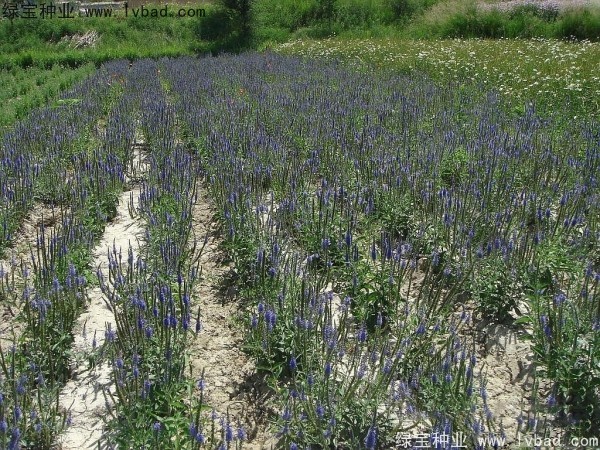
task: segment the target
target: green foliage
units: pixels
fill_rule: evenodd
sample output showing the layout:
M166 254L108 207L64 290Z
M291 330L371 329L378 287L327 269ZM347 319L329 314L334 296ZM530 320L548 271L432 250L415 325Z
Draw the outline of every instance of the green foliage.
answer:
M283 406L284 413L278 424L284 432L281 438L282 445L291 446L291 443L304 442L309 444L310 448L353 448L360 449L364 448L364 440L377 415L377 405L378 397L374 396L375 392L369 392L370 396L355 390L352 382L346 382L336 383L332 381L322 380L316 385L311 385L307 380L307 374L301 372L294 378L293 389L310 394L304 398L295 398L283 390L279 396L285 398L287 393L287 401ZM393 444L393 427L388 423L382 423L377 429L378 441L387 447ZM322 405L316 398L327 399ZM343 398L343 402L337 403Z
M563 278L571 279L577 276L583 270L581 258L572 252L574 251L559 235L552 239L547 240L541 243L536 249L535 262L524 269L524 286L527 293L534 294L536 289L543 289L546 293L550 294L554 293Z
M252 0L217 0L221 5L226 8L235 11L243 16L249 16L251 10L252 4Z
M509 16L511 19L519 17L528 16L536 17L549 22L556 20L559 14L559 10L558 6L548 6L546 7L533 3L516 6L509 11Z
M320 22L324 22L331 26L333 20L337 1L335 0L317 0L317 7L315 13L315 20Z
M66 416L60 413L56 400L59 386L53 379L48 379L41 374L39 370L26 359L25 355L15 348L10 349L0 346L0 390L3 394L3 400L0 404L0 417L4 420L13 421L18 416L22 426L21 445L42 450L49 450L53 448L57 437L66 427ZM10 434L3 431L0 435L0 448L9 448Z
M259 37L264 36L268 39L273 40L270 36L273 31L268 30L285 30L290 33L295 33L296 37L309 36L314 38L325 37L335 33L347 32L351 33L358 29L365 30L374 29L381 25L390 24L396 20L392 9L385 0L304 0L300 2L264 0L256 0L253 9L253 23L254 31L257 42L261 42Z
M489 319L501 322L506 322L511 320L509 314L517 305L520 293L519 284L515 274L511 272L510 268L502 258L498 255L492 255L492 256L479 261L472 275L470 289L471 294L476 304L476 309L485 319Z
M254 31L254 37L258 51L263 51L271 48L276 45L284 42L289 39L291 35L290 31L284 28L274 27L264 27Z
M530 296L530 301L534 308L535 317L528 318L533 326L533 350L540 364L538 370L540 375L554 381L549 407L561 420L565 421L570 433L579 436L591 436L595 435L600 417L600 336L598 332L598 325L600 318L598 314L599 297L597 287L590 284L591 279L587 277L572 285L573 295L560 291L553 293L544 289L541 283Z
M98 65L108 60L122 58L137 58L187 55L208 50L208 44L196 41L196 30L206 17L161 17L150 20L129 14L126 18L122 16L109 18L76 18L67 20L58 18L49 18L36 20L16 19L11 26L10 21L0 21L0 69L10 69L14 67L27 68L32 67L48 69L55 65L72 68L91 63ZM98 32L98 39L93 46L74 49L67 41L61 39L84 34L91 30Z
M295 2L291 1L267 0L257 0L253 6L253 15L254 31L259 34L265 29L284 29L290 32L309 26L311 24L318 6L317 0L304 0Z
M388 0L389 7L390 7L395 17L399 19L402 18L406 18L410 16L414 13L414 9L411 0Z
M445 154L444 155L440 164L440 176L443 185L447 187L456 187L466 180L469 166L469 156L464 147L460 147Z
M204 20L198 22L195 31L198 38L203 40L212 41L222 41L231 37L232 34L235 27L235 18L233 12L224 8L213 9Z
M70 199L71 189L67 183L57 183L57 177L61 174L58 161L53 161L47 165L47 170L41 173L37 179L34 188L34 196L35 200L48 205L66 205Z
M575 9L566 12L559 17L555 25L555 36L559 38L573 38L582 40L585 39L596 41L600 40L600 9Z
M95 195L91 195L87 197L84 207L81 211L81 215L80 219L85 228L93 233L95 237L100 237L105 227L106 223L111 221L117 216L118 197L119 193L115 191L105 191L99 198Z
M408 26L407 35L417 35L421 37L458 38L531 38L535 37L598 40L600 36L600 10L592 7L588 8L571 9L561 12L556 8L537 6L533 4L520 6L506 11L492 8L483 8L475 4L470 4L456 11L435 16L426 14L417 18Z
M429 376L423 377L422 389L417 396L417 402L421 404L424 409L439 411L438 420L440 424L447 420L459 427L473 422L469 412L477 402L474 393L477 388L484 388L484 381L480 378L478 387L474 370L476 362L475 350L471 347L469 359L464 352L460 354L455 350L447 347L445 358L440 354L433 357L437 364L427 368ZM449 341L445 344L449 347L453 344ZM455 345L461 341L457 340L453 341ZM464 343L461 344L468 348L468 344Z
M33 109L51 101L58 96L76 81L81 79L90 74L94 69L94 64L87 63L80 66L76 69L66 71L64 67L56 64L46 68L31 67L24 70L19 64L9 69L0 70L0 101L3 105L0 115L0 134L2 134L2 128L10 126L18 119L22 119Z
M468 1L456 1L456 8L448 7L444 10L444 3L437 0L235 0L222 0L213 4L205 5L206 17L192 18L167 17L148 20L140 17L90 18L4 21L0 25L0 68L21 67L35 67L49 68L56 64L73 68L91 62L98 64L113 58L136 58L181 55L210 51L217 52L225 50L236 51L251 47L263 48L285 40L295 33L297 37L323 38L333 34L377 36L398 36L429 38L460 37L513 38L546 37L600 40L600 10L592 8L571 9L561 12L557 9L527 5L504 11L480 7ZM66 38L85 33L90 29L99 33L98 41L93 48L71 49Z
M229 51L238 51L248 47L250 42L252 27L251 21L252 17L252 0L218 0L216 8L210 8L207 17L198 22L195 29L196 36L204 40L211 41L211 48L213 52L226 50Z
M138 448L184 448L184 431L189 427L188 410L194 407L184 401L191 386L184 375L187 368L186 346L190 339L192 315L190 303L193 285L198 276L197 262L202 250L192 240L192 200L198 174L193 163L184 165L190 171L182 175L172 166L175 162L172 154L158 146L156 128L145 128L148 142L157 149L153 156L146 183L157 193L144 201L137 211L146 222L147 231L140 258L137 262L130 247L126 264L121 262L120 254L115 248L111 257L120 264L111 265L108 280L121 279L122 283L101 283L101 288L109 300L118 321L114 337L105 341L104 354L113 364L112 375L117 389L115 411L108 424L111 434L108 445L131 446ZM133 296L141 303L119 301ZM155 81L160 90L166 87L156 78ZM111 209L98 204L102 211L110 213ZM137 264L141 259L146 263L142 266Z
M337 25L343 30L368 29L372 29L380 25L386 25L392 23L394 19L390 10L382 0L337 0L335 7L335 20Z
M356 271L353 276L353 282L349 292L352 299L351 310L358 323L364 324L370 332L374 330L378 327L386 326L393 321L399 308L407 305L407 299L403 297L390 280L389 274L384 270L375 270L367 264L363 262L358 262L355 266ZM400 273L400 280L404 274Z
M182 448L182 442L186 436L181 434L189 425L187 414L189 407L184 401L187 388L186 380L182 378L173 383L158 383L129 405L120 405L117 409L117 420L113 420L108 423L109 433L108 442L113 445L137 448ZM151 424L159 424L155 430ZM131 386L125 386L121 389L133 388ZM177 441L172 440L175 435Z
M269 306L278 304L274 299L263 299L258 306L257 315L251 319L248 329L249 334L244 349L256 359L259 371L267 373L275 379L285 378L291 375L289 364L290 356L295 354L298 347L299 336L294 322L293 311L287 312L280 308L273 308ZM298 305L298 292L288 292L286 300ZM307 362L303 359L299 359L298 363L301 368Z

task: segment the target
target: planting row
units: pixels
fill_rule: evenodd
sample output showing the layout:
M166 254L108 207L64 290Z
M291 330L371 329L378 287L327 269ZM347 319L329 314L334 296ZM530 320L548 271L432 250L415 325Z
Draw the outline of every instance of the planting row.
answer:
M193 287L200 274L198 261L206 241L192 233L192 208L197 200L197 182L200 172L199 160L178 143L175 115L166 95L165 82L159 78L160 67L147 59L131 66L126 61L103 66L96 78L107 74L116 87L110 98L95 106L96 114L78 140L57 150L51 172L42 147L29 156L39 167L30 185L35 188L47 177L46 190L53 189L43 203L61 212L56 223L40 220L36 242L30 243L31 255L19 253L22 247L7 239L6 246L11 258L2 269L2 306L18 311L15 331L2 342L0 386L0 448L53 448L56 444L81 445L85 440L61 433L72 424L81 433L90 418L87 412L73 417L62 396L67 395L66 383L77 392L86 392L106 398L105 424L99 423L101 445L143 448L165 448L177 438L182 446L231 442L232 423L215 413L206 415L203 393L189 377L188 353L191 334L200 332L200 311L194 306ZM105 224L115 218L121 190L132 183L139 184L139 199L130 198L129 212L144 224L141 247L97 249ZM92 344L85 354L75 354L73 345L78 319L95 290L89 287L97 282L113 320L99 337L95 329ZM60 142L78 131L69 132L76 111L97 89L85 88L94 78L71 91L82 94L66 98L64 108L70 113L56 118L56 140ZM86 378L89 388L79 386L83 381L71 380L74 358L99 366L108 364L111 381L98 391L96 378ZM21 191L26 202L14 217L28 217L28 209L41 201L23 187ZM76 412L96 407L95 398L73 397ZM93 255L108 251L108 269L94 272ZM18 178L25 178L27 166L23 166ZM240 443L244 432L240 429L235 439ZM12 225L18 238L18 220Z
M18 239L17 230L22 220L34 205L36 209L46 205L56 210L50 221L42 219L37 226L37 237L30 244L29 255L14 247L8 267L3 266L3 303L12 301L12 308L18 312L12 345L3 346L1 354L0 401L0 447L5 448L50 448L59 432L70 420L67 413L59 410L57 398L59 391L70 376L70 347L73 340L73 327L86 299L86 286L91 280L89 267L91 251L102 232L106 221L115 216L116 198L124 183L124 171L130 159L129 148L133 135L124 122L114 119L120 115L119 88L128 69L127 63L119 62L106 66L92 77L65 94L60 107L49 107L36 111L24 122L18 123L13 131L5 135L2 147L2 180L4 192L3 225L3 246L12 245ZM111 91L110 87L113 82L112 93L100 102L96 95L99 90Z

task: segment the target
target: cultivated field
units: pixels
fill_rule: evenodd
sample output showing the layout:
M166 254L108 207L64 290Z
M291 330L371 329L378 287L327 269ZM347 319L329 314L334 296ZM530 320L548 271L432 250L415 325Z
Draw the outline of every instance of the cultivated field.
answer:
M108 62L48 105L38 109L6 131L0 145L0 347L0 449L146 448L150 449L247 448L381 449L394 448L517 448L574 443L593 447L600 425L600 190L600 131L597 120L600 80L588 56L598 54L597 44L544 41L440 41L436 53L420 43L308 41L284 45L272 52L213 57Z

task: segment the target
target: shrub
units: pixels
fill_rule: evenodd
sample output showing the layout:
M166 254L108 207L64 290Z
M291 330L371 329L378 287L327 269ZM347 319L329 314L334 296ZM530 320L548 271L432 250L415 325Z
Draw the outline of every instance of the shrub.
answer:
M527 4L519 5L509 11L509 18L511 19L524 16L536 17L546 21L555 21L559 14L559 10L557 5L553 4L536 4L531 3Z
M235 27L235 20L234 16L230 10L220 8L213 11L197 24L195 32L199 39L212 41L225 39L232 34L233 30Z
M600 10L580 9L573 9L562 14L555 30L555 37L560 38L570 38L596 40L600 40Z
M388 4L395 18L400 18L407 17L413 14L414 10L410 0L388 0Z

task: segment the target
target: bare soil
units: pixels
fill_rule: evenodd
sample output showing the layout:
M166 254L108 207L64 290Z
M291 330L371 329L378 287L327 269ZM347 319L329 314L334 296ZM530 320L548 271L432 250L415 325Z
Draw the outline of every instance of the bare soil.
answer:
M240 324L235 322L241 309L240 300L234 287L225 281L231 268L220 248L220 240L217 223L213 219L214 213L206 196L206 191L200 190L199 199L193 210L194 232L199 240L208 235L208 240L201 258L202 278L194 291L195 308L200 307L201 313L202 329L197 338L192 344L190 350L194 376L199 380L204 371L205 393L209 405L213 407L219 417L229 418L229 422L236 427L242 427L248 436L242 448L254 450L271 448L275 442L268 431L269 403L270 392L261 376L256 374L256 368L251 358L242 351L243 335Z
M104 423L103 419L111 405L110 396L105 395L109 392L114 393L108 361L92 366L89 357L95 349L100 347L105 339L105 331L110 325L114 331L116 327L114 316L108 307L101 289L96 286L88 291L89 301L86 311L80 315L76 326L73 350L77 358L72 378L61 391L60 403L71 415L71 424L60 438L60 449L68 450L96 449L103 434ZM106 275L108 271L108 252L115 248L126 254L131 244L135 258L139 248L139 240L143 233L143 229L135 218L129 216L129 202L132 197L136 208L139 197L140 189L136 187L130 191L123 192L120 197L116 218L106 227L101 241L94 250L95 265Z

